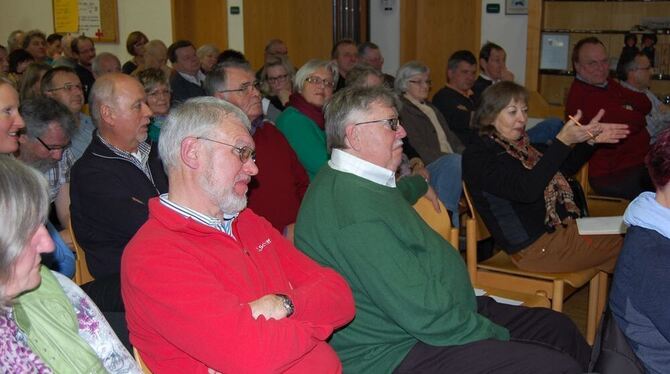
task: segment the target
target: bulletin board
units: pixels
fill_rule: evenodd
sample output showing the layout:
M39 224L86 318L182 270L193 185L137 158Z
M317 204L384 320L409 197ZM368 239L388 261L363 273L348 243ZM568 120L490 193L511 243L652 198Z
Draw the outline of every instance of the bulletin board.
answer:
M54 29L56 33L65 34L70 33L79 35L84 34L98 42L118 42L118 7L117 0L52 0L54 23Z

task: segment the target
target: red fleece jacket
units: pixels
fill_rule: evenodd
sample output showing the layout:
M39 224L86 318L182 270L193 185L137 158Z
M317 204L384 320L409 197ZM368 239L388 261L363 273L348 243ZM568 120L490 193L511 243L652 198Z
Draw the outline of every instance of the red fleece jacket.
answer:
M589 176L595 177L609 175L644 163L644 158L648 151L650 139L646 126L645 116L651 109L651 103L643 93L634 92L623 87L616 81L609 79L606 88L597 87L575 79L569 91L565 107L566 115L573 115L580 108L584 114L580 122L587 123L594 117L601 108L605 110L605 114L601 120L603 122L628 124L630 132L627 138L616 144L599 144L589 162Z
M354 317L354 303L351 291L345 280L333 270L319 266L283 238L268 222L246 208L233 223L233 231L237 240L219 231L186 218L154 199L149 203L149 218L125 249L122 260L122 289L131 341L152 371L162 373L206 373L208 367L224 373L260 373L279 372L302 373L337 373L341 371L341 364L335 352L325 341L335 329L349 322ZM295 315L279 320L253 319L248 303L268 294L287 294L295 305Z

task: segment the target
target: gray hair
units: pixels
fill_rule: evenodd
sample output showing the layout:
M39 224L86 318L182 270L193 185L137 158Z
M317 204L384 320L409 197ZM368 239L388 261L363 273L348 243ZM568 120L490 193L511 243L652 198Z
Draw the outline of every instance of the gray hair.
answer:
M50 124L56 123L61 127L68 138L72 137L76 130L75 117L65 105L49 97L39 96L21 102L19 110L24 120L26 127L26 134L33 139L44 135Z
M362 63L357 63L347 74L346 85L347 87L354 86L365 86L368 76L372 75L377 77L384 81L384 77L383 73L368 64Z
M181 144L187 137L207 137L216 129L222 126L221 121L231 115L242 122L248 131L251 126L248 118L244 112L236 106L226 101L208 96L191 98L171 111L166 122L162 128L158 146L165 170L169 177L171 171L180 168L180 160Z
M304 64L297 72L293 83L295 92L302 92L304 85L306 79L317 70L321 68L324 68L333 74L333 80L337 86L339 76L339 72L335 61L330 61L314 59L311 59Z
M417 61L410 61L399 68L396 75L395 79L394 84L395 91L401 94L407 91L408 83L411 77L416 75L425 73L430 74L430 69L426 65L421 62Z
M12 268L35 232L46 220L47 216L49 201L47 190L47 182L40 172L15 159L5 156L0 156L0 215L0 304L6 305L12 301L7 299L5 287L12 276Z
M121 67L121 63L117 56L109 52L103 52L96 55L92 61L92 71L95 76L99 77L105 73L103 70L102 61L106 59L113 59L117 62L119 67Z
M247 62L243 62L236 60L227 60L218 64L208 73L204 82L204 88L207 95L214 96L219 90L223 90L227 88L227 79L226 69L233 68L240 69L253 74L253 72L250 66Z
M144 70L143 70L137 74L137 78L144 87L145 93L149 93L151 91L159 85L163 85L170 89L169 81L167 76L163 70L158 68L149 68Z
M211 44L207 44L203 45L197 49L196 54L199 60L201 59L208 54L212 53L216 55L217 56L219 55L220 51L215 45Z
M9 52L10 52L17 49L22 48L21 41L22 43L21 37L25 37L25 33L21 30L15 30L10 33L8 38L7 41L7 47Z
M114 78L117 74L107 74L97 79L93 85L89 94L89 107L92 120L96 127L100 128L102 118L101 117L100 107L104 104L116 103L115 92L116 84Z
M347 125L351 124L353 118L368 110L370 105L375 102L392 107L398 110L400 106L399 100L396 94L389 89L382 86L372 87L347 87L335 93L331 99L324 107L325 127L327 137L328 153L335 149L342 149L346 148L346 144L345 140L346 134L345 130Z

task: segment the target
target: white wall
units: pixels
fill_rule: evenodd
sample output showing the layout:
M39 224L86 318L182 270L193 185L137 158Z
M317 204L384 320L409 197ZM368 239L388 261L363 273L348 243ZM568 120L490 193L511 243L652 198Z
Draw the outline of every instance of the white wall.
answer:
M501 46L506 50L507 56L507 67L514 73L516 82L522 85L525 84L526 53L527 35L527 27L528 19L527 15L505 15L505 1L497 0L482 0L481 41L483 45L487 41L493 42ZM496 14L486 14L486 4L496 4L500 4L500 13ZM477 55L479 51L472 51Z
M394 76L399 66L400 52L399 54L400 36L400 0L372 0L370 3L369 16L370 14L370 40L379 46L385 61L383 68L384 72ZM392 12L382 9L386 6L392 7Z
M138 30L143 32L151 39L160 39L168 45L172 43L172 24L170 0L118 0L119 28L118 43L108 43L96 42L96 49L97 53L105 51L116 54L123 63L131 57L125 50L125 41L128 34L133 31ZM53 21L52 0L0 0L0 44L6 45L6 38L10 32L16 29L21 29L25 31L32 29L39 29L48 35L53 33Z

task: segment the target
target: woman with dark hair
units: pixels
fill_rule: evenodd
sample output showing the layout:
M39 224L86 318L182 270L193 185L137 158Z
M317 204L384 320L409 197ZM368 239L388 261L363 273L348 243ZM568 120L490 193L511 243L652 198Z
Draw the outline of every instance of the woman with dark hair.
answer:
M148 39L146 35L140 31L133 31L128 35L126 43L126 49L129 54L133 56L131 60L127 61L122 67L122 72L126 74L130 74L134 71L140 66L144 64L144 46L148 43Z
M610 306L617 322L637 356L645 367L648 373L670 373L670 307L668 303L670 296L670 285L667 280L670 269L670 130L665 130L651 147L645 161L648 170L657 192L644 192L631 202L624 215L624 222L629 226L615 271L610 300Z
M32 55L23 49L18 49L11 52L8 57L9 63L9 72L7 76L13 83L16 89L18 89L21 80L24 72L31 63L36 62Z
M530 144L526 131L528 94L524 87L505 81L494 84L484 91L473 119L473 126L480 134L463 154L463 176L478 211L498 246L508 253L515 264L522 270L544 272L571 272L593 267L612 273L623 240L617 235L579 235L575 219L580 215L574 200L573 191L565 178L575 173L590 156L596 143L615 143L628 135L627 125L599 123L604 111L600 111L588 125L581 126L576 123L581 117L580 111L573 115L575 119L567 122L545 150Z
M44 225L48 210L47 182L39 172L10 157L0 155L0 252L0 340L2 348L0 352L0 366L3 372L40 373L140 373L136 363L114 333L102 314L86 294L69 279L40 265L41 254L53 251L54 245Z

